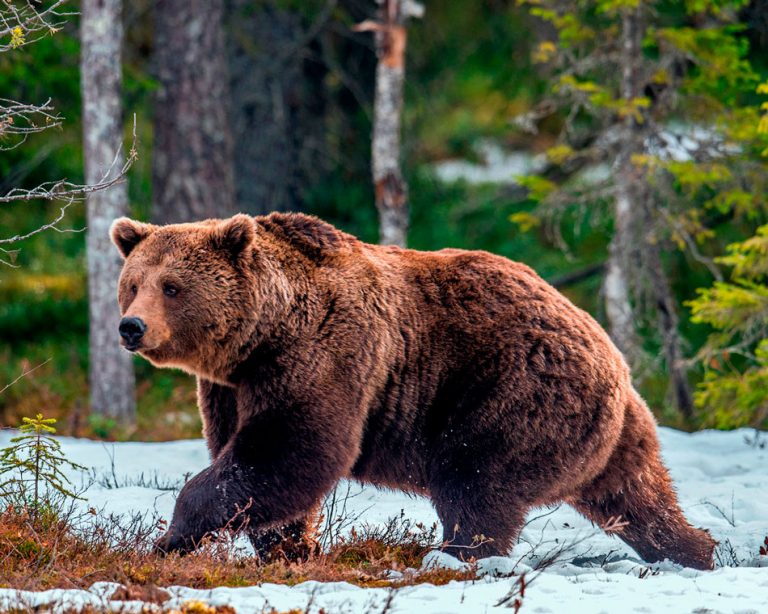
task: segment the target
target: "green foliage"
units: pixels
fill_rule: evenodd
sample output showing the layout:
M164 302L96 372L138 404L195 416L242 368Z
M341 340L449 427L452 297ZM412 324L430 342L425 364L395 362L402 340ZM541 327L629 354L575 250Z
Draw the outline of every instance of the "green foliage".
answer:
M706 411L708 424L722 428L746 425L759 426L764 425L768 416L768 321L768 226L761 226L753 238L729 246L727 255L718 260L732 267L731 281L716 282L712 287L699 290L697 298L689 303L694 322L708 324L714 331L699 355L706 368L705 377L696 394L696 404Z
M555 108L561 120L556 142L545 150L548 166L545 175L521 180L537 208L509 216L523 231L549 225L562 225L569 212L603 209L597 217L611 217L616 175L588 178L581 169L601 163L611 166L616 161L626 125L636 126L637 142L630 166L647 188L654 208L642 236L649 242L663 245L663 262L679 298L694 278L711 284L712 259L723 250L728 238L746 236L767 219L768 165L762 154L768 150L768 105L755 104L758 75L750 61L748 41L737 15L745 0L690 0L683 4L657 0L520 0L534 17L547 21L555 37L538 43L530 59L541 66L550 86L545 101ZM761 289L743 279L732 284L718 284L701 295L701 304L694 323L722 318L724 309L753 323L752 316L763 308ZM663 346L654 322L657 317L643 285L644 273L639 268L630 275L639 331L649 364ZM623 35L641 27L642 51L631 68L639 83L639 97L623 98ZM701 330L684 321L680 327L695 352L705 340ZM655 388L661 379L653 372L644 384ZM582 246L571 242L568 246L578 255ZM722 262L729 264L740 255L734 252ZM709 413L711 405L702 401L699 405Z
M30 510L34 517L51 506L52 502L59 496L67 498L79 498L71 489L71 485L62 470L65 466L79 471L86 468L67 459L62 452L59 442L50 436L57 431L53 426L57 420L53 418L44 418L42 414L37 414L35 418L24 417L20 427L21 435L10 439L11 445L0 452L0 477L7 476L0 484L0 496L13 505Z
M721 137L727 157L698 163L648 156L635 162L664 195L673 222L667 237L683 250L691 239L705 257L721 253L725 244L748 237L765 218L768 175L758 157L768 149L768 111L755 104L755 78L746 59L759 60L765 49L749 49L733 17L746 0L687 0L683 3L645 0L518 1L549 24L542 30L514 3L429 2L425 19L409 21L403 136L403 168L408 178L412 219L408 242L417 249L435 249L450 246L489 250L531 264L550 281L604 261L611 234L610 197L590 194L591 183L582 175L569 176L568 169L594 154L589 135L626 117L712 126ZM0 268L0 388L26 371L46 363L0 395L0 423L9 424L46 406L58 419L63 432L102 437L167 439L200 435L193 383L186 375L137 362L138 427L132 432L87 417L88 335L83 233L49 232L18 244L17 269ZM72 17L61 32L0 56L0 89L5 97L39 103L49 98L65 121L61 128L30 137L26 146L0 155L0 184L29 188L52 178L80 179L82 171L77 17ZM307 70L318 71L348 117L330 117L325 147L332 169L302 195L306 209L373 243L378 235L370 175L371 81L355 82L355 71L322 63L332 43L321 32L300 53L307 56ZM157 85L150 76L151 8L143 2L133 8L126 4L125 118L137 114L141 154L127 181L133 214L147 220L151 214L152 130L150 96ZM521 202L510 195L509 186L444 185L431 175L430 164L451 157L472 158L479 138L489 138L510 148L541 154L563 173L522 179L530 194ZM668 116L658 116L651 95L623 101L618 88L620 72L606 55L592 63L592 55L618 40L622 10L648 6L654 19L643 41L648 81L658 88L677 88L677 105ZM680 301L711 282L708 271L681 251L669 250L665 256ZM30 203L0 207L2 236L25 232L51 219L57 205ZM538 134L511 134L509 120L533 110L544 95L555 94L563 105L537 125ZM276 0L268 3L293 12L311 28L324 27L325 1ZM596 275L564 289L576 303L600 317L600 278ZM664 395L665 375L659 368L644 381L642 392L655 406ZM353 14L343 3L330 10L329 29L348 31ZM61 228L84 228L84 206L75 202ZM704 326L680 322L694 351L705 337ZM372 56L367 37L359 47L349 42L350 66ZM643 330L649 353L657 352L658 340ZM671 53L681 61L683 76L667 61ZM569 135L561 131L572 113ZM553 27L557 37L543 41ZM545 211L554 202L554 215Z
M117 429L118 425L115 419L99 414L91 414L88 418L88 423L91 429L96 436L102 439L110 439Z

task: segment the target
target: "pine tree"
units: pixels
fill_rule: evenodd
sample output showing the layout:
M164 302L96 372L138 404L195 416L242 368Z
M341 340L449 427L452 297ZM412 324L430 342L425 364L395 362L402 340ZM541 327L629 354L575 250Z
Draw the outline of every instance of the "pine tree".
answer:
M725 428L747 425L764 426L768 418L768 224L759 227L754 237L728 246L727 255L717 259L721 263L731 267L731 280L717 280L711 287L699 290L699 296L689 303L694 322L709 324L714 330L698 356L705 367L705 376L695 396L696 404L707 414L707 425ZM760 135L768 136L768 101L761 105L762 114L757 122L757 130ZM758 93L768 95L768 82L758 86ZM768 157L768 147L760 153Z
M6 499L10 504L29 509L34 517L47 504L51 504L56 494L66 497L78 498L71 488L71 484L62 470L65 466L79 471L86 468L73 462L65 457L57 440L50 436L56 432L54 418L44 418L40 413L34 418L24 417L20 430L22 434L10 440L11 445L0 452L0 479L6 476L0 483L0 497Z
M652 0L529 0L530 13L552 25L557 38L539 42L533 57L554 80L545 108L558 108L561 128L557 143L546 152L550 173L524 180L532 198L540 203L532 220L528 213L512 217L526 226L543 221L556 228L563 216L575 210L599 212L614 222L603 287L605 313L612 338L635 368L649 362L640 332L647 328L656 329L655 339L670 377L670 393L676 407L687 419L692 417L693 401L687 374L686 343L679 330L680 310L673 289L668 254L676 249L685 252L690 265L706 266L717 280L721 273L711 257L718 250L712 245L713 225L727 219L751 216L760 208L768 189L765 161L758 155L764 139L757 131L754 108L745 103L757 80L747 58L747 41L740 38L736 14L745 0L699 0L673 4ZM584 173L586 169L607 169L602 173Z

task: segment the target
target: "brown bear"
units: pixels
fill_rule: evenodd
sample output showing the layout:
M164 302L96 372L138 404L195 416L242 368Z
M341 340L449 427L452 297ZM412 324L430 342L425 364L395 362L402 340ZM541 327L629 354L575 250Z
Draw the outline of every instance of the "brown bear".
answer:
M454 249L426 252L367 244L312 216L274 213L265 217L236 217L160 227L123 218L113 222L111 237L125 260L119 284L122 344L158 366L179 368L197 376L199 405L213 463L181 489L168 531L157 543L161 551L188 551L236 517L245 517L256 544L273 545L285 526L290 537L300 535L307 512L343 477L426 495L431 499L444 528L444 545L451 553L481 556L505 554L519 533L529 508L565 501L599 526L613 528L645 561L671 560L689 567L711 569L715 543L707 532L690 526L680 510L670 477L660 457L653 416L632 385L624 359L598 323L524 265L486 252Z

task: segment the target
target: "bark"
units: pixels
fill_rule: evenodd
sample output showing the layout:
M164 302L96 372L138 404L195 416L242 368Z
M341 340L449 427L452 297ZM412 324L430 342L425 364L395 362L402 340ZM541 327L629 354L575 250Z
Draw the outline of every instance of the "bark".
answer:
M643 151L643 136L642 125L629 115L624 122L622 139L615 166L616 188L616 197L614 205L614 232L609 250L609 255L603 289L609 332L614 342L630 364L635 363L640 355L631 301L630 263L632 256L636 210L634 202L643 179L632 163L632 155ZM622 72L621 95L626 101L641 96L641 59L642 19L639 11L628 11L623 15L621 50Z
M376 72L372 145L372 171L375 193L375 200L380 222L380 243L405 247L408 227L409 216L407 186L400 169L400 135L405 73L405 53L407 41L405 22L408 15L406 8L413 4L404 0L384 0L381 4L378 23L364 26L375 31L378 62Z
M636 330L634 313L630 297L634 288L637 294L641 279L647 282L662 343L665 361L669 372L675 406L687 419L693 414L693 400L685 366L677 312L673 293L662 263L661 246L655 231L653 203L646 174L632 162L632 156L645 152L648 122L629 116L625 119L623 133L616 163L616 197L614 209L614 235L610 246L608 266L604 284L604 291L610 335L631 364L637 362L641 356ZM642 46L643 21L640 9L625 12L622 22L622 78L621 97L627 101L643 96Z
M158 84L154 110L153 187L153 219L160 223L182 222L213 217L225 217L234 213L234 194L232 146L228 118L228 84L223 26L223 0L161 0L156 4L155 43L155 68Z
M647 236L644 248L644 267L649 278L654 299L659 331L661 338L666 363L669 370L673 401L677 409L687 418L692 418L694 408L692 393L687 374L682 347L682 339L678 329L679 321L674 296L668 279L663 268L660 245L653 236ZM651 216L647 215L646 219L651 222Z
M235 195L238 210L253 214L304 209L304 189L313 183L323 162L320 155L324 148L324 124L325 102L323 80L327 69L316 62L309 64L307 58L313 51L302 17L298 11L285 9L268 2L260 3L256 9L250 0L229 0L226 10L227 54L231 102L231 121L233 138ZM320 24L324 23L321 14L318 18Z
M135 420L135 382L131 355L120 348L118 334L119 312L116 297L121 264L117 252L111 244L108 231L112 220L129 212L126 183L118 183L108 188L88 194L86 203L87 225L87 254L90 330L89 353L90 411L128 422ZM83 100L85 179L87 184L95 184L118 174L122 168L121 81L121 47L123 35L120 0L84 0L81 6L81 85Z

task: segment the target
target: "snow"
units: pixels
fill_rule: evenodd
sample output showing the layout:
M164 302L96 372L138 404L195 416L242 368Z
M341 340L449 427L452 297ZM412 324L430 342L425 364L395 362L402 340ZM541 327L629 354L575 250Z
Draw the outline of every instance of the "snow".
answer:
M522 600L524 612L614 613L619 612L727 612L756 613L768 611L768 557L758 555L758 549L768 531L768 449L754 444L755 432L745 429L729 432L705 431L693 434L659 428L664 456L676 483L683 508L693 525L705 527L720 541L718 568L710 573L684 569L669 562L649 566L619 540L605 535L567 506L532 511L520 539L508 557L493 557L477 563L483 577L473 582L453 582L441 587L425 584L396 589L364 589L345 583L306 582L293 587L266 584L254 587L195 590L183 587L168 587L172 598L163 605L165 611L193 599L212 605L230 605L240 613L311 608L310 612L381 612L391 599L388 612L448 613L453 612L493 612L524 572L529 583ZM61 437L62 448L71 460L90 468L97 480L88 487L83 504L117 514L142 513L171 518L175 494L166 487L183 482L185 474L199 471L209 463L203 440L162 443L106 443ZM0 610L46 606L58 610L88 606L102 610L134 612L158 610L156 605L109 600L117 585L97 583L88 590L55 590L31 593L0 588ZM438 520L429 502L423 498L351 484L346 513L360 524L383 523L404 511L406 517L429 525ZM425 557L424 566L462 567L463 563L444 553L434 552ZM565 550L556 563L541 571L536 564L557 549ZM13 432L0 431L0 447L6 446ZM88 484L88 477L72 473L73 482ZM758 442L768 443L764 433Z
M493 139L483 139L473 149L473 153L481 162L477 163L462 159L449 159L434 163L432 168L437 178L445 183L463 181L471 185L496 184L515 184L518 177L536 175L546 168L546 156L542 154L534 155L527 151L510 151ZM696 153L714 159L738 153L737 147L724 141L722 136L714 129L702 126L677 123L672 123L645 143L647 152L663 161L684 162L693 161ZM612 170L608 164L599 163L588 166L577 174L578 180L587 185L594 185L609 180ZM622 136L621 128L617 127L602 136L597 145L603 149L613 147Z
M475 154L481 159L483 163L475 163L461 159L452 159L434 163L433 168L436 175L441 181L448 183L459 181L465 181L470 184L502 184L511 183L519 176L535 174L544 169L544 158L540 156L534 156L527 152L507 151L494 141L489 139L481 141L479 145L475 146Z

